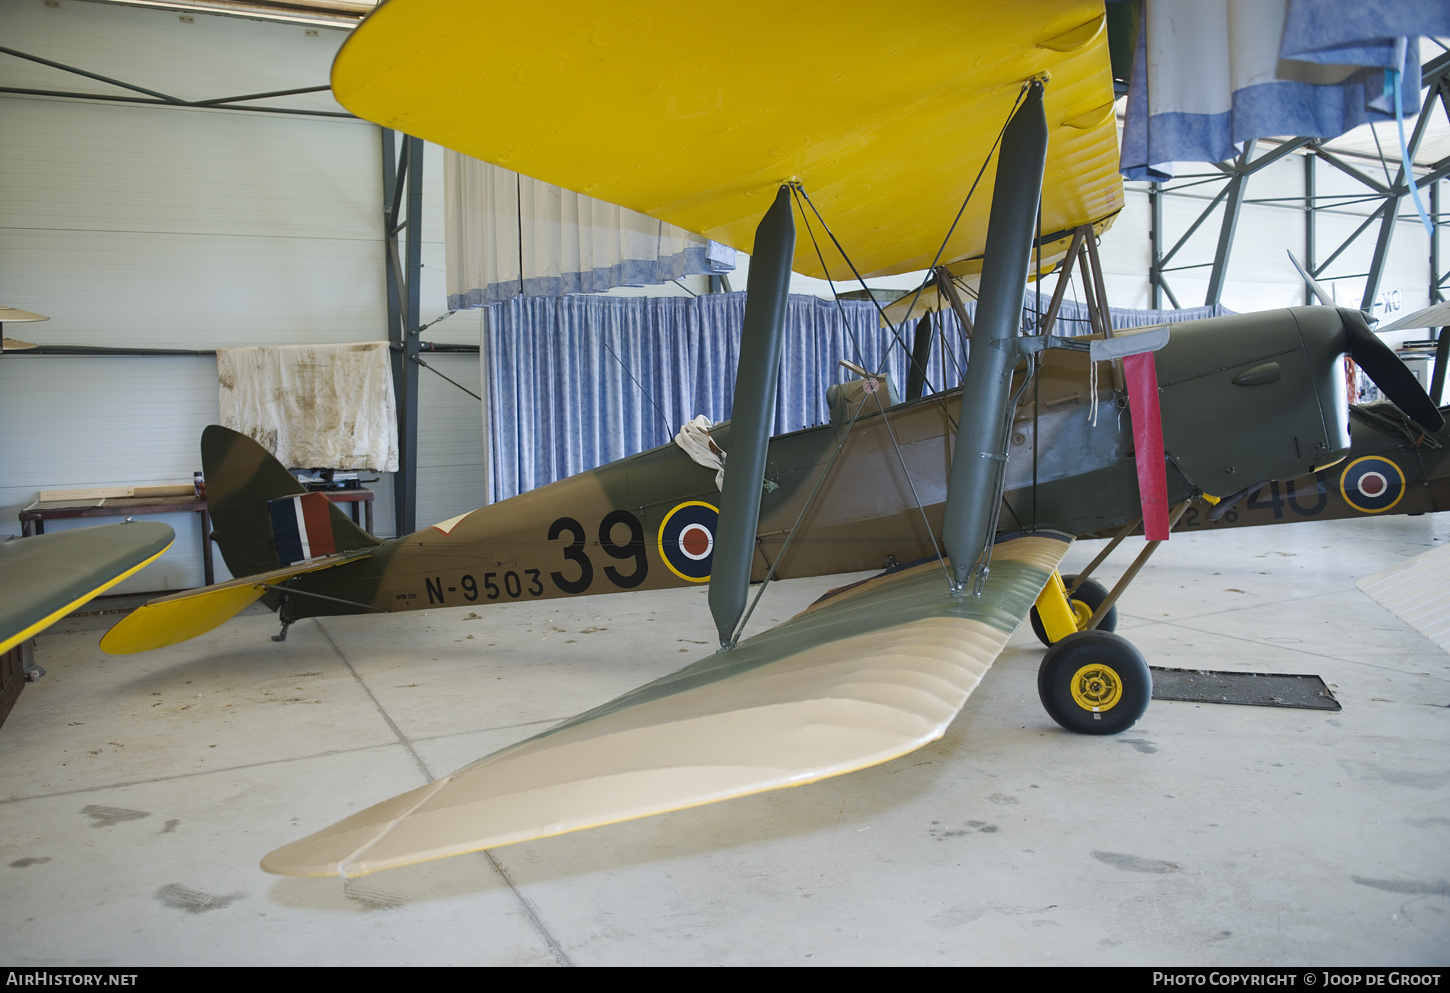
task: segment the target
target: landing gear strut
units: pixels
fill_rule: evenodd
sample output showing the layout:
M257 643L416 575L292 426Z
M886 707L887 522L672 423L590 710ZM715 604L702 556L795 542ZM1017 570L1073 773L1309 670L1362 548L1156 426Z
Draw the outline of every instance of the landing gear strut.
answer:
M1085 630L1094 613L1108 597L1109 591L1096 581L1075 576L1063 576L1063 582L1068 589L1076 588L1067 598L1078 631ZM1035 605L1030 611L1029 618L1033 631L1044 646L1050 647L1055 643L1044 626L1039 610ZM1116 628L1117 614L1115 606L1110 606L1095 629L1111 633Z
M271 637L274 642L285 642L287 637L289 627L295 622L295 614L293 610L290 595L285 592L281 594L278 606L278 612L281 623L280 633Z
M1152 675L1142 655L1129 641L1113 633L1116 623L1116 602L1161 542L1149 541L1111 591L1087 578L1140 524L1141 520L1126 525L1078 577L1052 577L1029 614L1035 634L1049 649L1042 662L1038 678L1039 697L1050 716L1065 729L1084 734L1116 734L1132 726L1144 714L1152 695ZM1173 509L1169 524L1171 530L1190 504L1186 500Z

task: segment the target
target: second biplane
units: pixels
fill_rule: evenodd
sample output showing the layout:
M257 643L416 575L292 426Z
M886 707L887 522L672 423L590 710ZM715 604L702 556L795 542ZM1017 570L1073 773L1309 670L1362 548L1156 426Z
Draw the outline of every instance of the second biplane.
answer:
M515 5L389 0L354 33L334 65L334 93L358 115L752 251L733 419L694 447L728 452L724 476L672 444L388 542L364 534L243 436L209 428L202 446L216 538L237 581L147 604L105 636L106 651L139 651L202 633L264 596L290 620L310 615L452 606L710 583L709 602L722 650L674 674L266 856L263 867L276 873L353 875L824 778L898 757L940 736L1034 603L1050 642L1038 684L1049 713L1074 730L1109 734L1135 722L1152 693L1146 664L1123 638L1083 628L1055 571L1074 535L1121 526L1146 513L1155 537L1166 537L1169 505L1320 470L1350 446L1340 355L1388 368L1358 314L1315 307L1079 340L1018 333L1026 283L1111 220L1123 204L1102 2L932 3L863 34L854 18L751 2L709 27L660 2L572 3L545 37ZM826 261L796 239L792 201L810 205L866 275L944 267L981 280L971 355L962 389L888 406L865 379L832 425L769 438L789 272L825 275ZM741 642L750 580L886 568L879 577L830 594L800 617ZM1418 418L1439 418L1427 399L1383 383ZM1118 430L1118 403L1128 408L1133 437Z

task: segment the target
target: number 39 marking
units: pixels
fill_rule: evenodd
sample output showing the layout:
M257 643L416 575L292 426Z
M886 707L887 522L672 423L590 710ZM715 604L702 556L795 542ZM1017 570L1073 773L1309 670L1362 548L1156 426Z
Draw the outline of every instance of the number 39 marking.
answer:
M642 584L647 577L648 569L643 526L635 515L625 510L615 510L604 516L599 525L597 544L608 556L621 562L633 560L633 569L625 571L609 564L603 568L604 575L612 584L622 589L633 589ZM550 525L547 535L549 541L555 541L568 534L570 543L562 548L564 557L573 567L551 573L550 577L558 589L567 594L583 594L590 586L594 577L594 566L585 550L587 538L584 526L572 517L561 517ZM615 531L621 527L627 529L627 540L622 543L615 540Z

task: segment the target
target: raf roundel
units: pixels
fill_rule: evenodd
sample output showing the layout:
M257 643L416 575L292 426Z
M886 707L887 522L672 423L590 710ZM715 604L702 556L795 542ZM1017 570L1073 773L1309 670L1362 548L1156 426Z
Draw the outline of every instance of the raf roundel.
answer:
M1356 510L1365 513L1380 513L1391 509L1398 503L1405 491L1406 486L1404 474L1394 462L1379 456L1365 456L1354 461L1342 472L1340 483L1341 493L1347 503Z
M718 509L704 502L692 501L677 505L665 516L659 531L659 550L664 563L675 575L692 582L706 582L710 579Z

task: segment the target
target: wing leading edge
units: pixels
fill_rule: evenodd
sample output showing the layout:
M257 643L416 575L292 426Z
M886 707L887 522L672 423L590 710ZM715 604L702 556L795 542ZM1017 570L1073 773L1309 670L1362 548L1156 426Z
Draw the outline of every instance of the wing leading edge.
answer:
M1071 539L1053 532L1002 540L995 548L990 578L981 597L951 597L941 565L935 561L837 591L796 617L721 654L716 654L430 784L388 800L265 856L261 867L278 874L353 876L823 779L889 761L942 736L1062 560Z

